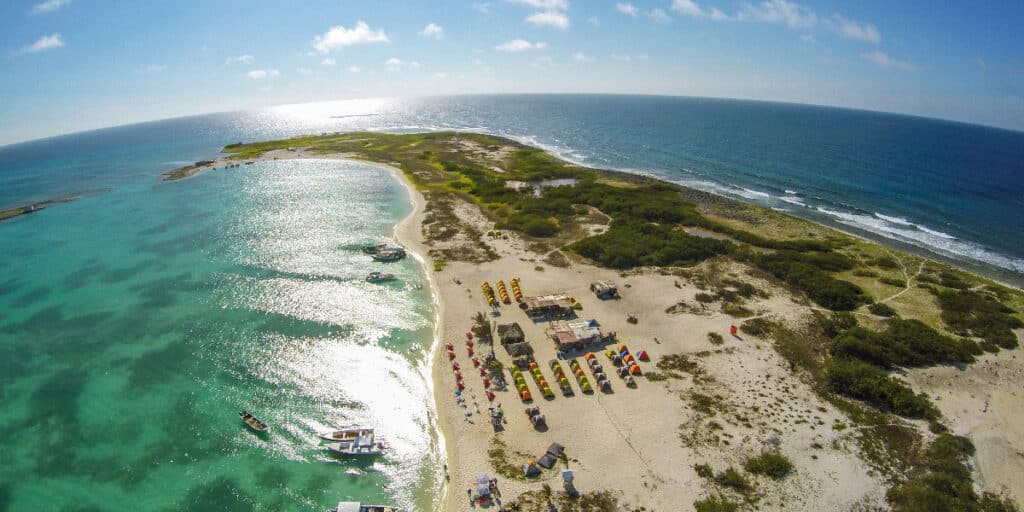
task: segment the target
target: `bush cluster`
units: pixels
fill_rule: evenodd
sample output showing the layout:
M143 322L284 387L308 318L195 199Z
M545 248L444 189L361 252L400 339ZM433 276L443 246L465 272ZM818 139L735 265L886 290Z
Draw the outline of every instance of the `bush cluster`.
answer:
M1013 315L1014 311L988 294L967 290L950 290L946 291L933 289L942 310L941 319L957 334L975 336L1002 348L1013 349L1019 344L1013 329L1024 327L1024 322Z
M854 359L832 358L825 365L826 383L832 391L849 397L864 401L880 409L911 418L937 419L940 414L926 396L914 393L907 385L889 375L881 369L871 364Z
M961 511L966 512L1012 512L1018 510L1017 506L1009 499L986 493L979 496L974 490L972 483L971 472L967 465L968 458L974 454L975 448L969 439L945 433L939 436L924 452L920 473L906 481L895 486L888 491L887 498L894 511L905 512Z
M782 479L790 474L793 470L793 465L791 461L779 452L770 451L764 452L757 456L750 458L745 462L744 467L750 473L755 474L764 475L776 480Z
M835 338L832 343L831 350L833 356L859 359L886 368L892 368L896 366L921 367L943 364L969 363L974 361L974 357L982 352L980 348L975 342L965 339L956 339L943 335L934 329L917 320L892 319L886 331L878 332L859 327L850 328Z
M647 223L637 220L620 217L615 219L610 229L604 233L583 239L572 244L570 248L579 254L610 268L623 269L639 266L673 266L690 265L711 257L727 253L731 244L718 240L693 236L669 226Z
M826 272L851 269L855 262L839 253L799 253L792 251L779 251L771 254L757 254L751 256L751 261L760 268L807 294L814 302L823 307L839 311L850 311L870 300L862 289L850 282L837 279Z

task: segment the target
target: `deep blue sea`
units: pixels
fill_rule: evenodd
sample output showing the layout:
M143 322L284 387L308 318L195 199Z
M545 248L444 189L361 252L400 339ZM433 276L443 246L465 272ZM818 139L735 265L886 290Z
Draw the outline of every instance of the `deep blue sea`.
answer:
M0 208L80 190L117 187L135 180L146 180L173 166L213 156L227 143L332 131L375 130L398 132L453 129L489 132L543 147L571 160L597 167L640 172L775 208L925 251L930 254L1018 284L1024 281L1024 133L924 118L854 110L762 102L674 97L600 95L502 95L406 99L356 100L284 106L255 111L182 118L87 132L0 148Z
M0 223L0 505L0 510L324 510L343 499L396 503L410 510L431 510L437 493L441 449L435 430L427 364L435 311L422 270L413 259L390 265L373 263L358 250L361 243L389 238L394 225L411 210L405 190L383 169L355 162L281 161L216 171L168 184L158 179L163 171L217 155L223 145L312 133L361 130L402 132L451 129L489 132L537 145L582 164L648 174L825 222L963 265L1016 284L1024 283L1024 133L889 114L769 103L669 97L586 95L513 95L340 101L175 119L74 134L0 148L0 209L69 194L84 198ZM342 424L373 426L389 440L393 450L373 463L355 465L327 457L317 443L316 433ZM235 412L249 408L272 425L267 436L247 432ZM398 275L398 281L376 286L362 279L368 271L385 269Z

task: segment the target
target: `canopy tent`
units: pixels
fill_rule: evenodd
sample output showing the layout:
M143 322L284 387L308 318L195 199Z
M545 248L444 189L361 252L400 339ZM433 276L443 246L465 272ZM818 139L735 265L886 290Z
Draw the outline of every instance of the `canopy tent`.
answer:
M572 470L570 469L564 469L561 473L564 482L569 483L571 483L574 479L574 475Z

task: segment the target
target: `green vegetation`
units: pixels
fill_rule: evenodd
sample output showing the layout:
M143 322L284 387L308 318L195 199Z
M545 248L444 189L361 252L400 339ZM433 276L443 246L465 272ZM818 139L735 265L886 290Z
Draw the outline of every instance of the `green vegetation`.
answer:
M1009 499L987 493L980 496L973 489L971 474L966 462L974 453L975 448L968 438L942 433L924 452L921 463L921 468L915 476L891 488L887 494L887 499L895 512L961 512L975 512L1018 511L1017 506Z
M752 488L750 482L738 471L731 467L714 475L713 480L716 484L733 490L742 494L749 492Z
M784 478L793 472L793 465L791 461L780 453L773 451L771 452L764 452L757 456L749 458L744 464L744 468L749 472L753 474L764 475L776 480Z
M918 320L892 319L886 331L878 332L859 327L852 327L833 339L831 350L833 356L859 359L886 368L892 368L897 366L914 367L922 367L943 364L969 363L974 361L974 356L980 354L981 350L975 342L967 339L958 340L941 334Z
M713 496L694 502L694 506L695 512L734 512L739 509L739 505L721 496Z
M800 253L793 251L781 251L770 254L757 254L750 256L750 262L804 293L820 306L839 311L850 311L871 300L863 290L852 283L834 278L828 272L836 272L851 269L855 263L849 258L837 253Z
M946 291L934 289L933 292L936 296L942 310L941 319L957 334L975 336L1004 349L1017 348L1018 342L1013 330L1024 327L1024 322L1014 315L1014 311L989 294L966 290L950 290Z
M714 345L722 345L724 342L723 336L721 334L714 332L708 332L707 337L710 343Z
M890 376L884 371L873 365L854 359L833 358L825 365L825 377L831 391L866 402L882 410L911 418L935 419L940 415L926 396L914 393L906 384Z
M874 303L868 306L868 310L873 314L878 316L887 317L892 317L896 315L896 311L891 307L884 303L878 302L880 303Z

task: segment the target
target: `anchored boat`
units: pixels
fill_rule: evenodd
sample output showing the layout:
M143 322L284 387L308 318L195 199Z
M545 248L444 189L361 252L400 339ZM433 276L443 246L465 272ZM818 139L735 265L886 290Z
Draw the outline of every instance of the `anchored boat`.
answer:
M268 425L245 410L239 412L239 416L248 427L257 432L264 432L268 430Z
M378 505L364 505L359 502L341 502L334 508L329 510L328 512L402 512L398 508L390 506Z
M397 247L386 247L377 251L370 255L375 261L384 262L392 262L400 260L406 257L406 252L403 248Z
M381 454L386 447L385 443L376 439L373 429L348 429L335 431L318 435L321 439L330 442L325 448L332 453L346 457L376 456Z
M367 275L366 281L372 283L377 283L395 280L396 278L394 274L378 272L376 271Z

